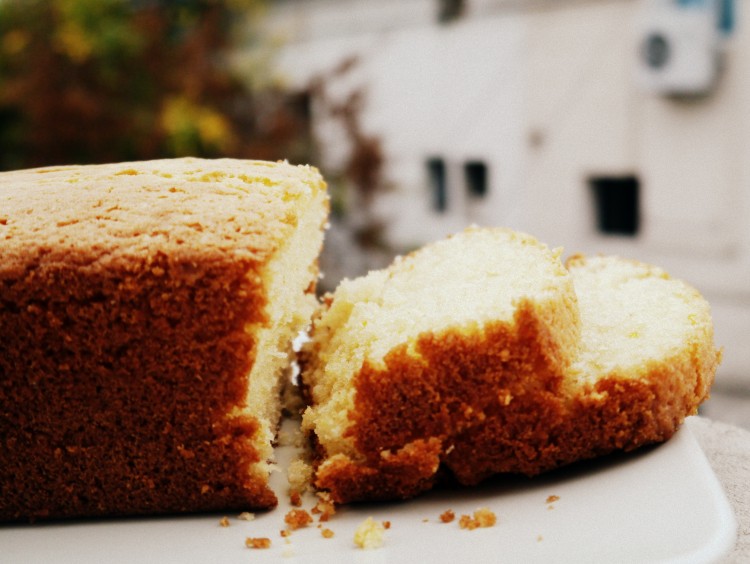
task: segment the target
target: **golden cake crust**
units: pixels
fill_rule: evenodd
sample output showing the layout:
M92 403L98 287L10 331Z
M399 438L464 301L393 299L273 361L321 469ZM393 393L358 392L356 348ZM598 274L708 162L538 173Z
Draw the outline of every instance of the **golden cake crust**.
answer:
M0 495L0 520L259 508L273 507L277 501L258 465L265 464L266 452L259 447L268 435L257 419L243 410L248 392L246 380L257 354L254 328L267 324L267 294L260 274L298 222L303 192L326 190L315 170L278 163L182 159L165 161L33 170L0 174Z

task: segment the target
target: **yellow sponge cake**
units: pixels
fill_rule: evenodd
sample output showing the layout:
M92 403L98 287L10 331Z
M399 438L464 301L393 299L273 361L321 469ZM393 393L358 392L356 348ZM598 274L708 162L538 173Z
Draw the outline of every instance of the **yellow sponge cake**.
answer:
M474 484L500 471L532 475L578 460L667 439L707 396L718 362L708 305L698 292L653 267L616 258L571 258L566 269L555 253L528 236L504 230L472 228L446 240L431 244L385 269L342 283L317 312L302 359L302 382L308 405L302 423L314 446L315 486L328 491L337 502L410 497L431 487L444 474L452 474L461 484Z

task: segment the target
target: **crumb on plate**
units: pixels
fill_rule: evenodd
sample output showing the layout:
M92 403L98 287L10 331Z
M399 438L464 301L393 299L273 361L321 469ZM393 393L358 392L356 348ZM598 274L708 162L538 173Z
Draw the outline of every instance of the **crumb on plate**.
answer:
M292 531L306 526L313 522L312 516L305 509L291 509L285 516L284 521Z
M360 524L356 530L354 536L354 542L359 548L368 549L373 549L381 547L384 543L384 528L382 524L375 521L372 517L368 517L365 521Z
M309 489L312 481L313 471L312 465L306 460L302 458L295 458L289 465L287 472L287 479L289 484L290 494L297 493L301 495Z
M265 549L270 548L271 544L270 538L264 537L247 537L245 541L245 546L249 548L256 549Z
M311 509L311 513L319 515L319 522L326 522L335 514L336 510L335 504L331 498L329 492L321 491L316 494L318 498L316 505Z
M491 527L495 525L497 521L495 513L487 508L480 508L474 512L473 517L468 515L462 515L459 520L459 527L463 529L474 530L472 529Z
M440 515L440 520L444 523L448 523L452 522L455 518L455 513L450 509L448 509Z

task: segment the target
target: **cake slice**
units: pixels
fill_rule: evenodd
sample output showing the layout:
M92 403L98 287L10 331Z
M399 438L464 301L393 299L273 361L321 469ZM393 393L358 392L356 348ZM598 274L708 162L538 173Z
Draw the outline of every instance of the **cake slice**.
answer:
M280 388L290 365L291 342L308 323L315 306L317 264L328 206L324 182L314 168L272 162L186 159L117 164L47 168L0 173L0 520L268 508L277 502L267 482L273 457L272 444L280 417Z
M431 487L444 474L468 486L500 472L533 475L571 462L667 439L707 396L720 357L714 346L709 306L697 291L653 267L616 258L571 258L566 271L555 253L527 236L503 230L475 228L427 247L383 270L341 284L317 314L303 358L302 386L309 404L302 422L314 445L315 484L339 502L410 497Z
M661 268L636 261L609 256L588 257L574 254L566 263L576 286L582 322L581 349L579 356L569 369L563 394L569 398L569 423L558 432L559 454L547 464L540 464L540 471L553 466L618 450L631 450L646 444L664 441L673 435L687 416L695 414L700 404L708 399L721 356L714 343L713 326L709 304L696 289L682 281L672 278Z
M488 474L486 441L493 447L505 441L539 441L563 415L558 394L564 375L579 353L579 316L572 281L558 255L531 237L507 230L472 228L396 261L391 267L354 280L344 281L326 301L314 320L311 339L302 352L302 388L310 406L304 413L302 425L315 444L315 486L330 491L334 501L406 498L432 487L442 465L466 483L475 483ZM532 464L537 453L530 449L517 455Z

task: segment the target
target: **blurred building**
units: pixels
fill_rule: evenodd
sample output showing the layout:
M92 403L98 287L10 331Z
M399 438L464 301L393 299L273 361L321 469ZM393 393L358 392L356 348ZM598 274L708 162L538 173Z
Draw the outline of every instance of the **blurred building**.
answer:
M395 188L378 198L378 213L387 221L389 241L405 250L470 224L505 225L530 232L551 246L564 246L567 252L612 253L656 263L697 286L712 303L719 343L726 347L720 382L750 386L750 304L750 12L744 3L727 0L282 0L274 3L267 28L285 41L279 61L290 80L300 84L354 56L357 62L350 71L330 78L330 92L341 95L360 87L366 95L362 118L367 130L381 138L386 159L386 176ZM334 167L344 151L335 127L322 116L315 125L327 148L322 158Z

